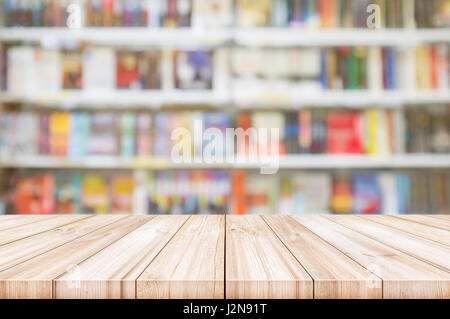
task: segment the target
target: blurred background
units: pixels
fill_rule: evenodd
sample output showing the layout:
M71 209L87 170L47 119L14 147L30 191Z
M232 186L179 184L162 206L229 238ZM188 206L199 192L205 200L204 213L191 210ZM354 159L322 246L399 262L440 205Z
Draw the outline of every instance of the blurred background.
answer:
M320 213L361 214L450 213L450 0L90 0L0 0L0 214L134 213L139 214L307 214ZM177 164L170 160L172 130L177 127L192 129L193 120L203 119L204 128L280 128L280 170L274 175L261 175L256 165L214 163ZM201 143L189 146L196 152L205 147ZM366 10L370 4L377 4L376 10Z

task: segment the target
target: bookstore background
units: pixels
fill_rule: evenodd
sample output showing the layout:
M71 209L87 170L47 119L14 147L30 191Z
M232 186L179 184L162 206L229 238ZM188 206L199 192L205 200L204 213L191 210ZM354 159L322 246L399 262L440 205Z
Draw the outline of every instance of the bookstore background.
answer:
M0 40L0 214L28 213L53 214L94 213L205 214L401 213L450 213L450 0L116 0L73 1L69 0L1 0ZM226 128L273 127L281 129L280 168L276 175L260 175L258 167L234 164L174 164L170 158L172 130L177 127L191 129L194 119L202 119L205 127ZM372 2L380 7L380 29L367 28L367 8ZM81 26L67 27L73 3L80 8Z

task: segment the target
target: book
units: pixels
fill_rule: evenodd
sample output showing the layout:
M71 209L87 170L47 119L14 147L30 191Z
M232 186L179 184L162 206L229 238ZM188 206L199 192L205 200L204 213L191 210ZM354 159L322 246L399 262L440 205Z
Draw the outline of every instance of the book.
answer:
M352 187L350 179L346 176L335 176L332 181L331 200L330 206L333 213L342 214L351 214L353 207L353 202Z
M111 48L101 47L91 47L85 49L83 53L83 89L88 90L113 90L115 87L114 79L116 78L116 57L114 52Z
M49 145L50 155L55 156L67 156L68 150L69 126L69 122L70 118L69 113L65 112L55 112L50 114L49 123Z
M133 195L134 183L133 176L129 175L117 175L112 178L111 185L111 194L112 198L111 213L116 214L130 214L133 210Z
M90 136L88 142L88 151L90 155L118 155L119 147L119 143L117 135L118 127L117 119L117 115L113 113L93 113L91 117L91 121Z
M381 213L382 207L382 195L380 187L377 179L375 175L371 174L358 174L352 177L352 190L353 194L352 201L353 205L352 212L355 214L376 214Z
M179 89L202 90L208 90L212 89L213 66L212 59L212 53L208 51L176 51L174 55L175 88Z
M103 176L98 174L92 173L91 174L87 174L82 177L81 186L81 210L83 213L100 214L107 214L109 207L108 203L109 199L107 185L106 181Z
M121 156L126 157L132 157L135 155L136 143L135 139L136 121L136 115L130 112L125 112L120 115L120 152Z
M55 194L54 198L55 204L54 213L59 214L74 214L80 212L81 196L81 178L80 174L74 174L60 173L60 172L55 174Z
M27 177L22 177L18 179L15 189L15 214L51 214L54 210L54 197L53 197L55 185L53 176L50 174L42 174L44 175L39 175Z
M355 112L349 111L343 111L341 112L331 112L328 114L327 125L328 139L327 137L328 153L333 154L359 154L363 153L363 147L362 138L360 133L361 127L361 115Z
M121 52L117 52L116 63L116 87L119 89L127 88L138 89L142 88L140 81L139 66L139 62L140 56L139 52L119 51Z
M62 69L63 89L81 89L83 85L82 70L83 69L82 64L82 59L81 52L75 51L65 51L62 55Z

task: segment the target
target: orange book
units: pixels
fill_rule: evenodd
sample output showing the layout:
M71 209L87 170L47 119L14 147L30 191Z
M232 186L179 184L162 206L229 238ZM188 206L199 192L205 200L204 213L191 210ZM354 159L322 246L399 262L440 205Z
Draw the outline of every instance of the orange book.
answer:
M438 66L437 49L434 45L433 47L431 47L429 51L430 55L430 63L431 87L434 91L435 90L439 88L438 79Z
M129 214L133 211L132 204L133 193L134 185L133 176L123 175L125 176L117 176L113 177L112 182L112 213L117 214Z
M337 12L336 7L336 0L319 0L318 7L318 9L321 21L321 27L324 28L332 28L336 27L336 16Z
M346 178L338 178L333 181L332 192L331 208L334 213L343 214L347 214L351 213L352 209L352 189L350 180Z
M44 174L46 175L21 178L17 183L15 193L15 214L52 214L54 210L54 177L50 174Z
M246 214L247 209L246 208L246 191L245 187L246 183L246 177L245 172L237 171L231 173L231 191L232 195L231 214Z

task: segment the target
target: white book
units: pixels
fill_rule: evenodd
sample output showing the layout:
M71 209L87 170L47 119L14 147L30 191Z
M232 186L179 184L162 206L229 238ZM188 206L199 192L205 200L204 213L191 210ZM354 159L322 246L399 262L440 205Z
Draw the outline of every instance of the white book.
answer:
M232 15L232 0L193 0L192 7L192 11L191 24L193 28L205 29L210 28L222 28L230 26L232 23L233 18Z
M385 110L380 110L377 112L378 116L378 126L376 134L377 134L376 141L377 145L376 146L377 151L377 155L387 155L389 152L389 141L387 119L387 115Z
M7 76L7 92L15 94L28 94L33 92L35 83L34 82L34 62L33 64L35 48L28 46L18 46L9 48L7 52L7 65L8 69Z
M148 17L147 26L152 28L156 28L161 26L160 23L160 17L162 8L161 8L163 0L148 0L147 3L147 7Z
M116 59L115 52L110 48L98 48L93 47L85 50L83 56L83 89L88 90L96 90L109 91L115 89L116 73Z
M416 27L415 16L415 1L411 0L404 0L402 1L403 19L403 24L404 28L414 28Z
M381 48L377 47L370 47L368 50L368 63L367 67L368 79L368 87L370 90L379 91L383 89L383 68Z
M405 91L414 92L417 88L417 76L416 69L417 71L416 54L414 48L397 48L397 55L398 59L397 68L395 71L396 75L396 80L398 84L399 89Z
M321 50L318 48L301 48L298 53L301 65L300 73L299 75L303 77L316 77L320 75L321 69Z
M42 94L54 94L60 92L62 85L62 60L60 51L56 50L40 49L36 49L34 57L34 89L37 93Z
M295 207L295 213L300 214L313 214L320 213L324 214L329 213L329 204L331 200L332 179L329 173L324 172L322 173L296 173L293 177L293 184Z
M404 113L404 109L397 109L399 108L392 110L393 114L393 127L394 133L393 131L394 145L394 153L401 154L405 153L405 139L406 131Z
M135 186L133 190L133 201L132 205L134 214L147 214L148 210L149 198L148 189L147 185L148 181L147 173L143 170L138 170L134 172L134 176Z
M381 189L383 205L382 206L382 214L398 214L398 206L397 185L397 181L395 173L382 172L377 175L377 179Z

